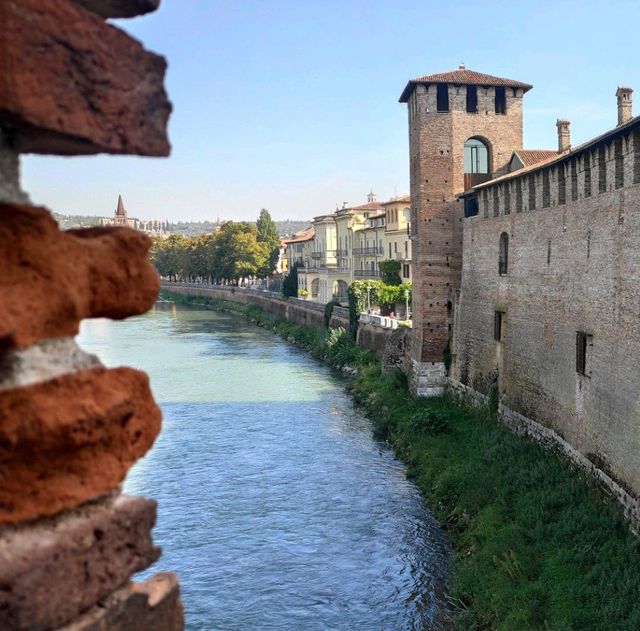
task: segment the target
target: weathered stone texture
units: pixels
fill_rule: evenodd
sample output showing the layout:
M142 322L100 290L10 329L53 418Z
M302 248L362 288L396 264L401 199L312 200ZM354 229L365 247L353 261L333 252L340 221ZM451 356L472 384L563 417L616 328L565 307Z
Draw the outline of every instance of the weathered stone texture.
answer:
M123 480L130 466L150 448L160 429L161 414L151 395L146 374L129 368L106 369L98 368L67 375L38 384L0 392L0 523L13 523L55 513L115 489Z
M73 338L60 338L51 340L44 340L25 349L10 350L0 353L0 391L33 384L78 371L97 367L101 365L97 357L83 351L78 345Z
M179 593L179 585L175 575L168 573L160 573L143 583L131 583L117 591L72 623L57 631L182 631L184 623L184 614Z
M104 18L127 18L145 14L156 10L160 4L160 0L72 0L90 11L99 15Z
M150 531L154 524L156 514L155 501L120 495L81 507L52 519L45 519L16 528L5 528L0 537L0 628L8 630L45 631L66 623L127 582L131 574L143 570L158 558L160 550L153 545ZM142 626L137 629L164 628Z
M525 189L523 211L505 213L505 182L490 186L487 212L465 221L463 278L456 326L452 377L484 394L495 384L506 408L550 428L636 496L640 493L640 393L638 386L638 357L640 353L640 210L640 185L634 182L634 141L626 134L622 168L624 187L616 188L615 138L606 142L606 191L599 194L597 162L592 162L600 147L591 148L591 184L585 197L585 154L570 158L565 167L566 203L559 203L560 165L550 166L535 173L536 210L527 205L529 177L520 178ZM576 332L592 335L593 346L588 348L588 375L580 375L576 369ZM504 231L509 235L509 259L507 276L498 275L499 238ZM494 340L494 311L505 312L504 336L501 342ZM570 177L571 161L577 161L577 199L572 200ZM549 177L548 207L543 207L542 182ZM497 207L492 203L495 186L499 190Z
M143 313L153 305L159 289L159 277L147 257L150 239L142 233L127 229L110 227L61 232L51 215L44 209L0 204L0 259L4 263L0 280L0 345L5 348L25 347L44 338L65 337L77 334L81 319L93 317L108 317L118 319Z
M18 154L9 143L6 135L0 128L0 203L4 202L17 203L26 203L29 201L27 195L21 190L19 173L20 175L19 158Z
M163 58L144 50L140 43L69 0L0 0L0 123L11 139L13 147L20 152L67 154L113 153L164 156L170 151L165 128L171 108L163 86L166 63Z

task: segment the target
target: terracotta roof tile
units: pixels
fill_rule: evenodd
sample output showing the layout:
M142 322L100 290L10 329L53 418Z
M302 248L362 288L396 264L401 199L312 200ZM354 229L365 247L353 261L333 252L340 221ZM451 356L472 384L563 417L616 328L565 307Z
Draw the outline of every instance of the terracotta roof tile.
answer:
M382 206L386 206L397 203L410 203L410 195L405 195L403 196L397 197L389 200L381 204Z
M552 157L558 157L558 151L552 150L530 149L515 150L514 153L518 156L525 167L544 161Z
M490 86L502 86L522 89L526 92L532 88L532 85L509 79L494 76L462 68L447 72L426 75L410 80L400 96L399 102L407 102L408 99L414 87L419 84L441 83L483 85Z
M315 234L315 228L311 227L297 233L290 239L283 240L288 244L308 241L314 238Z

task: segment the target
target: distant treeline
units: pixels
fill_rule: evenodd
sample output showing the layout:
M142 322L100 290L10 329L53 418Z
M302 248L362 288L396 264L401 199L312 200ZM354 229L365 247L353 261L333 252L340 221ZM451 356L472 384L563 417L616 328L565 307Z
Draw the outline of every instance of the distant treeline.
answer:
M167 232L182 234L186 236L195 236L212 232L217 229L218 225L223 225L222 221L219 223L215 221L187 222L163 222L164 228ZM73 215L65 215L58 213L53 213L54 217L62 229L69 229L74 228L100 225L100 221L101 217L95 216ZM280 236L292 235L306 228L310 225L309 221L287 220L283 221L274 221L277 232Z
M279 256L279 237L277 229L267 210L263 209L256 224L245 222L228 222L223 224L219 230L213 233L190 237L179 234L172 234L167 239L155 238L150 255L152 261L161 275L175 281L184 280L192 282L199 281L223 284L233 283L238 285L242 279L269 277L275 270Z

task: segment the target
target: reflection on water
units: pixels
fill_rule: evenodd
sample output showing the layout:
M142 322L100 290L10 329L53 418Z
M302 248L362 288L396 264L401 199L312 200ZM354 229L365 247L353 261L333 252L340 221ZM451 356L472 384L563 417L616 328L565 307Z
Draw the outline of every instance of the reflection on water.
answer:
M277 337L234 316L169 304L160 306L146 316L118 323L101 320L84 322L78 342L88 351L97 353L107 365L129 364L147 371L164 415L163 431L152 451L131 470L124 490L159 499L159 517L154 539L164 548L163 557L149 574L164 568L179 573L189 630L368 630L439 629L449 551L441 531L399 463L385 446L372 439L368 421L357 411L332 372Z

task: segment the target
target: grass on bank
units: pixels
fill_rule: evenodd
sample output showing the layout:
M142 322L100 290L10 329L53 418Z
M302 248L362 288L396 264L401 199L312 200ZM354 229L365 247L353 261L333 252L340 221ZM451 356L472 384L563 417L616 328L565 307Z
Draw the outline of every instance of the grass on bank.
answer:
M376 357L356 345L344 333L305 328L278 319L257 307L204 299L213 306L246 314L250 319L305 348L333 366L350 366L358 370L348 389L371 419L377 436L388 441L408 467L408 475L417 484L449 536L455 552L453 582L450 593L455 629L462 631L497 629L507 631L545 630L560 631L635 631L640 629L640 541L630 533L617 505L597 484L572 468L564 458L508 431L486 407L470 408L454 398L416 399L409 394L405 377L399 372L382 374Z

